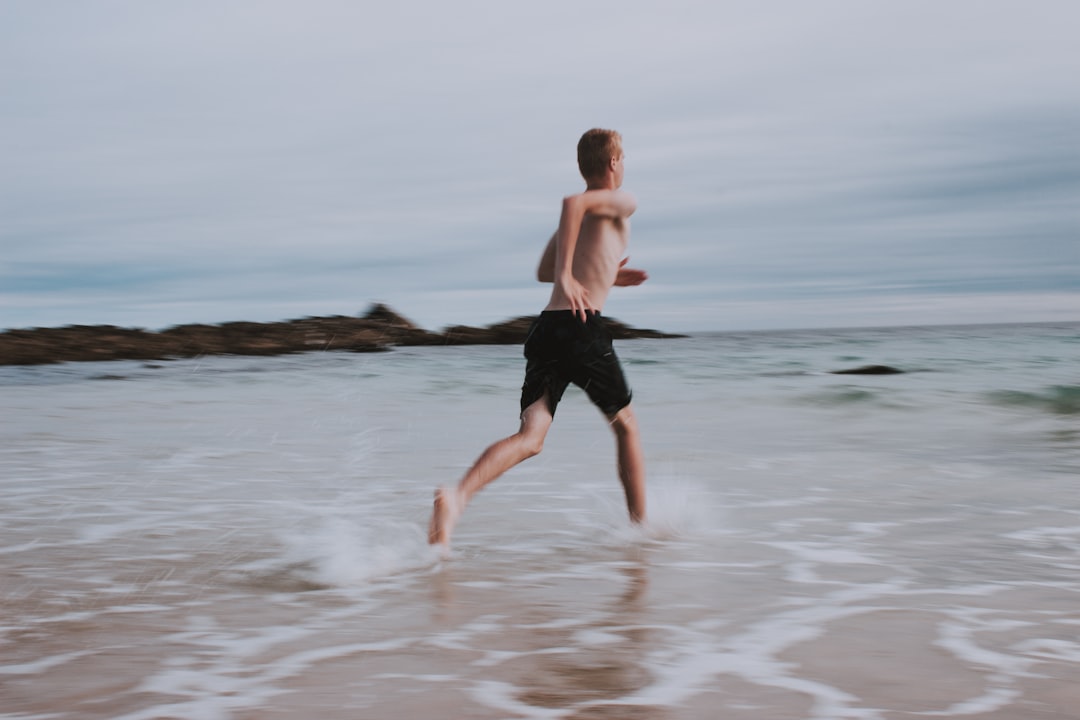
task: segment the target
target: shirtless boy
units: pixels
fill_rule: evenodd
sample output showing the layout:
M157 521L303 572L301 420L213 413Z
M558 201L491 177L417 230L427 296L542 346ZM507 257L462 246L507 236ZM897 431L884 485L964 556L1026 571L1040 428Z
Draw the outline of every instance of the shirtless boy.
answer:
M496 442L484 451L455 488L442 487L435 491L434 509L429 528L429 543L448 548L452 529L472 496L512 467L540 452L557 406L570 381L583 388L592 402L606 415L617 441L617 466L632 523L642 523L645 518L645 470L637 423L631 405L631 394L599 313L612 286L640 285L648 277L644 271L626 267L625 255L629 234L629 218L636 209L636 199L621 188L625 163L619 133L595 128L585 133L578 143L578 165L587 186L586 191L564 198L559 226L544 250L537 272L539 281L554 283L549 302L530 329L524 348L527 365L521 397L521 425L517 433Z

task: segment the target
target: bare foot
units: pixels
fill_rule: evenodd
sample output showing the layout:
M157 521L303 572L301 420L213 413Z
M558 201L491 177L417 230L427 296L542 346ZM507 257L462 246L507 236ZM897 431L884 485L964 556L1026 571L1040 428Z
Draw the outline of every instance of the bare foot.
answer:
M439 487L435 492L433 513L429 526L429 545L442 545L448 549L453 528L461 512L460 497L456 488Z

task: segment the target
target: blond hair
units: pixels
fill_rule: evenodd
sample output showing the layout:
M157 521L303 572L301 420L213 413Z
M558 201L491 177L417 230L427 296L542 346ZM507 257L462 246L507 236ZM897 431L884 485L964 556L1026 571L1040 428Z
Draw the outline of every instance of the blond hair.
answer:
M620 157L622 152L621 141L621 136L617 131L597 128L593 128L585 132L580 139L577 148L578 165L582 176L587 180L603 177L612 159Z

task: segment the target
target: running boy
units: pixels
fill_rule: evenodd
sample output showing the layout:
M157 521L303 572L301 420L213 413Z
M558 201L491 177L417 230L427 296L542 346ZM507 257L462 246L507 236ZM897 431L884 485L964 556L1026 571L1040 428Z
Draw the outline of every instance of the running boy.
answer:
M577 148L579 169L588 186L584 192L564 198L559 226L544 250L537 272L539 281L554 283L549 303L531 327L524 348L527 365L521 397L521 424L518 432L487 447L455 488L441 487L435 492L434 509L429 528L429 543L448 547L453 527L473 495L516 464L539 453L561 398L570 381L583 388L592 402L606 415L616 437L618 474L623 486L631 522L642 523L645 518L645 469L637 423L631 405L631 394L600 313L612 286L639 285L648 278L644 271L625 267L630 217L636 209L636 199L622 188L624 159L619 132L592 128L581 137Z

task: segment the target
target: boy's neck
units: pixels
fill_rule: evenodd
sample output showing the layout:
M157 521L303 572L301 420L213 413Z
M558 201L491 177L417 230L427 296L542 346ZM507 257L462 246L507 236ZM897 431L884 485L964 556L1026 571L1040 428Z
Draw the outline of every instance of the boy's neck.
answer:
M587 190L614 190L619 188L615 181L614 175L609 173L609 174L600 178L586 179Z

